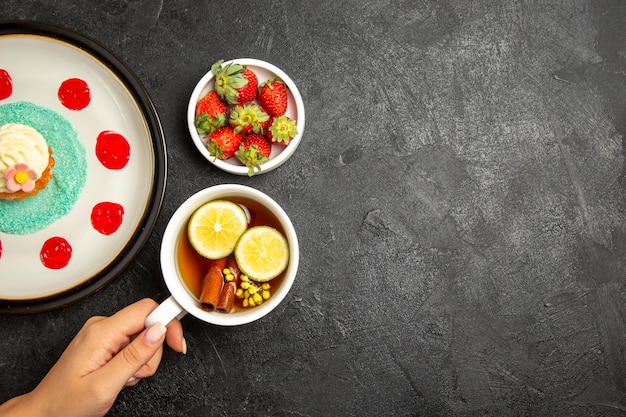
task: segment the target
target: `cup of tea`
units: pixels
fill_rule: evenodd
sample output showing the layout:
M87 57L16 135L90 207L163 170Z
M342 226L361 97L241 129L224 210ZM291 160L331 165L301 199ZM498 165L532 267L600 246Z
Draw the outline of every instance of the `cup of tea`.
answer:
M297 273L299 258L299 249L297 236L291 220L279 204L265 193L247 186L236 184L221 184L204 189L191 196L175 211L168 224L164 233L160 254L161 269L167 287L171 295L156 308L146 319L146 326L159 322L166 326L173 318L180 318L190 314L201 320L214 325L231 326L246 324L262 318L276 308L290 291ZM200 302L203 285L212 261L199 254L189 240L188 229L191 217L199 208L212 201L225 201L235 203L243 209L248 219L249 227L268 226L283 235L286 240L288 249L288 264L281 274L267 282L257 282L251 281L242 287L254 286L260 294L253 299L247 291L243 297L244 289L239 290L231 312L208 311ZM242 279L248 281L244 273ZM262 291L263 297L258 299Z

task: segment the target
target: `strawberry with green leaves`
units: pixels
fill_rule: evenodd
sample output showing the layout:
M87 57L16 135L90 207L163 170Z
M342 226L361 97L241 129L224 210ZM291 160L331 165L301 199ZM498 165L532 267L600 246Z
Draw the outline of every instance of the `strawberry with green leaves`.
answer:
M197 103L195 111L195 126L199 134L210 134L215 130L226 125L227 121L227 114L228 110L227 106L220 98L215 90L211 90L202 98Z
M269 127L265 133L266 138L273 144L284 145L284 146L288 145L293 138L297 135L297 127L295 121L285 115L279 117L273 118Z
M207 148L208 148L210 155L214 156L218 159L225 160L234 156L236 151L238 150L243 140L242 134L235 133L231 127L226 126L218 129L211 133L208 138Z
M238 105L231 108L228 124L234 129L235 133L247 134L252 133L263 133L266 125L270 118L264 109L251 101L242 105Z
M251 134L246 136L235 154L241 163L248 167L248 176L253 176L256 169L259 172L261 169L260 165L268 161L271 153L271 144L262 134Z
M284 115L287 111L288 101L287 89L283 81L278 77L273 80L269 80L260 84L258 88L257 100L266 110L270 116L275 117Z
M215 77L215 87L218 94L222 100L231 105L236 105L245 103L253 100L256 96L258 85L258 79L255 73L244 65L234 63L230 63L223 66L223 60L220 60L213 64L211 71Z

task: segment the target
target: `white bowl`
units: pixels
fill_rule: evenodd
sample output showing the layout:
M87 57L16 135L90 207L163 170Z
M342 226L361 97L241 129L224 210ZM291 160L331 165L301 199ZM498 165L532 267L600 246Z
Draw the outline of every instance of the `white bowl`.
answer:
M301 140L305 125L305 115L304 104L298 88L288 75L272 64L256 59L236 59L222 63L226 65L233 62L241 65L245 65L257 75L259 85L265 81L278 77L287 85L288 103L286 116L296 121L297 134L287 146L273 145L269 161L261 165L261 170L256 172L255 175L271 171L284 163L296 150ZM242 164L234 157L227 160L220 160L211 155L207 148L207 138L203 135L199 135L194 124L196 103L211 90L215 88L214 76L210 70L199 81L193 91L188 104L187 116L188 128L192 139L197 148L204 157L215 166L227 172L238 175L248 175L248 168Z

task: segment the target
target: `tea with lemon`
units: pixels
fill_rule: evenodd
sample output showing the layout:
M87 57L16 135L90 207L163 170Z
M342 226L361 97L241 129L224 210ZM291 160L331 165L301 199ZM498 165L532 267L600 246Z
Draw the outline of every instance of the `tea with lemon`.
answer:
M180 232L177 244L177 261L179 274L191 294L198 299L201 292L203 280L209 268L211 260L201 255L190 241L188 229L189 229L189 221ZM250 220L247 229L255 228L252 232L257 230L262 233L263 229L256 226L267 226L277 231L284 240L284 231L278 220L267 208L252 200L236 197L222 199L246 208L249 214ZM263 276L257 283L259 289L271 286L270 292L273 293L281 284L285 274L284 270L278 276L266 282L262 282ZM233 313L250 307L247 301L240 297L235 301ZM275 240L276 234L271 234L269 241ZM239 256L242 262L247 262L244 258L240 252ZM279 247L281 242L277 239ZM287 244L285 239L284 244Z

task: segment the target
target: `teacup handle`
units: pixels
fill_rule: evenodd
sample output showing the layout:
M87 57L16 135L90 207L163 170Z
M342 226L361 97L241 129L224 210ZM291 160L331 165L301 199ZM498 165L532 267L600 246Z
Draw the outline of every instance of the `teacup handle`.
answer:
M145 326L146 328L155 323L159 322L164 325L166 325L175 318L180 319L186 315L187 311L175 300L173 296L170 296L164 301L154 310L148 316L145 321Z

